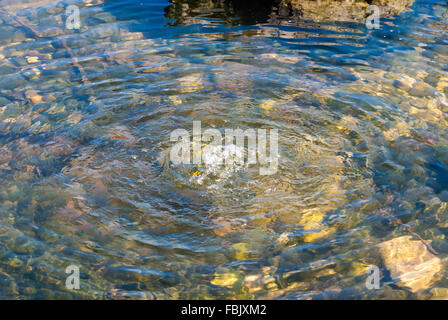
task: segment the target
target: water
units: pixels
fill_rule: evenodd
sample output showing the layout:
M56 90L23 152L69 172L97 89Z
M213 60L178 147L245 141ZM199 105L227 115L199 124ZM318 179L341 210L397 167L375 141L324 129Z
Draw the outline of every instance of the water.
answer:
M347 9L327 17L324 10L299 12L279 5L277 1L265 1L252 11L232 0L224 6L211 1L104 1L2 1L0 16L0 298L75 298L152 299L275 298L292 299L319 298L431 298L448 289L446 259L448 252L448 148L447 113L448 75L447 2L418 0L381 19L381 30L368 30L356 11ZM234 168L221 176L194 165L173 165L166 157L171 131L181 128L191 132L194 120L201 120L203 128L278 129L280 161L275 175L261 176L256 166ZM379 249L385 241L410 235L415 246L422 244L415 234L428 241L437 253L439 272L417 291L395 284L385 255ZM65 29L65 7L70 4L78 5L81 13L81 30ZM366 270L373 264L381 269L381 289L366 290ZM80 290L67 290L65 269L70 265L80 266Z

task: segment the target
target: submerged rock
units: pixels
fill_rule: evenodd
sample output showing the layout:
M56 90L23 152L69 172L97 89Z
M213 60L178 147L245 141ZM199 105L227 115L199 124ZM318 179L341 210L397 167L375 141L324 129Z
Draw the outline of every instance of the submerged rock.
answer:
M438 288L432 288L430 292L432 296L431 299L440 300L448 300L448 288L440 288L436 287Z
M224 287L232 287L235 283L239 281L240 276L238 273L234 272L229 272L225 269L222 270L218 271L217 271L214 278L211 282L212 285Z
M226 236L230 233L238 233L243 232L245 231L245 227L247 223L244 219L220 217L215 217L217 218L212 219L212 221L215 225L216 226L213 231L217 235L221 237L225 237Z
M106 140L110 140L112 141L117 140L121 140L125 141L126 144L130 144L135 143L136 139L132 134L127 126L121 125L123 126L115 126L111 128L110 129L108 134L106 138Z
M203 80L202 79L202 75L198 73L194 74L191 74L177 79L179 83L180 91L182 93L188 93L195 92L199 90L204 88Z
M36 90L29 90L25 92L26 98L31 101L34 105L41 103L42 101L43 100L41 94L40 96Z
M408 288L412 292L417 292L421 290L427 289L434 280L436 275L442 268L441 260L429 251L425 245L421 241L415 240L411 240L412 236L403 236L382 243L378 245L381 254L386 267L390 272L391 279L398 281L397 285Z

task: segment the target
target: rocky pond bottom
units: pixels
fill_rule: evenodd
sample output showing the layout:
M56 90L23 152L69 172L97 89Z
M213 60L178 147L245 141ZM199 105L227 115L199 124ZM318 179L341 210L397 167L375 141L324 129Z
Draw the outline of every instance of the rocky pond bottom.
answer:
M448 74L447 3L442 1L388 1L378 30L368 30L359 11L368 7L364 1L347 2L327 1L334 14L316 8L314 1L274 1L249 12L234 1L37 1L1 0L0 19L0 299L262 299L374 299L447 298L448 218ZM174 164L168 157L171 133L178 128L192 132L193 121L201 121L202 129L277 129L279 161L275 174L261 176L256 165L217 169L195 164ZM80 29L66 29L66 6L75 5L80 9ZM66 288L68 266L80 268L80 289ZM379 288L370 288L366 283L371 270L379 270Z

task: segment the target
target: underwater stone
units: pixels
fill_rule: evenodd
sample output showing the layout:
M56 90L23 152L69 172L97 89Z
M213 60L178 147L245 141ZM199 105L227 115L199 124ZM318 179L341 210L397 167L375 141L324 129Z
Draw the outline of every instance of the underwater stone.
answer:
M430 290L430 294L431 293L433 299L442 300L448 300L448 288L434 288Z
M232 287L239 279L238 274L233 272L216 272L214 278L211 282L212 285L227 287Z
M4 40L9 40L10 43L11 41L11 35L14 34L15 28L14 28L10 26L0 26L0 41L3 42L8 42Z
M26 37L23 32L19 31L16 31L13 36L12 40L14 41L12 42L23 42L26 38Z
M412 292L417 292L428 288L433 281L435 276L442 268L441 260L429 251L425 245L420 240L411 240L412 236L403 236L379 244L378 246L386 267L390 272L391 278L397 281L397 285L408 288Z
M26 98L30 100L33 104L37 104L42 102L42 96L41 96L36 92L38 91L33 90L29 90L25 92Z
M9 100L5 98L0 96L0 107L4 106L10 103L10 102Z
M26 58L28 63L35 63L39 62L39 58L35 56L31 56Z
M444 239L437 239L432 242L432 246L437 252L442 253L448 253L448 241Z

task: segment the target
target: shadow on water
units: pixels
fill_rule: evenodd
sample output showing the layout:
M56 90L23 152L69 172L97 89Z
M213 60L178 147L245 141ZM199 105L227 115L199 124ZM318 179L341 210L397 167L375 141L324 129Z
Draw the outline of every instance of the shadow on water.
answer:
M185 0L154 3L150 1L141 2L127 1L120 1L121 5L117 5L117 1L105 0L105 9L110 11L118 20L129 20L130 16L137 12L140 17L144 18L154 14L154 6L163 7L163 13L166 20L166 25L171 26L183 26L193 24L207 24L211 22L216 22L224 24L228 26L245 25L254 25L262 23L267 23L279 25L286 21L289 24L299 23L303 17L300 9L295 8L290 4L286 4L281 0L251 0L247 1L229 0ZM127 10L121 10L124 6Z
M294 8L290 5L285 4L280 0L252 0L248 1L228 0L200 1L189 0L184 1L171 1L171 5L165 8L165 17L172 20L168 25L177 26L195 23L199 23L208 19L222 19L226 25L252 25L262 23L280 24L283 21L299 21L301 14L300 10Z

